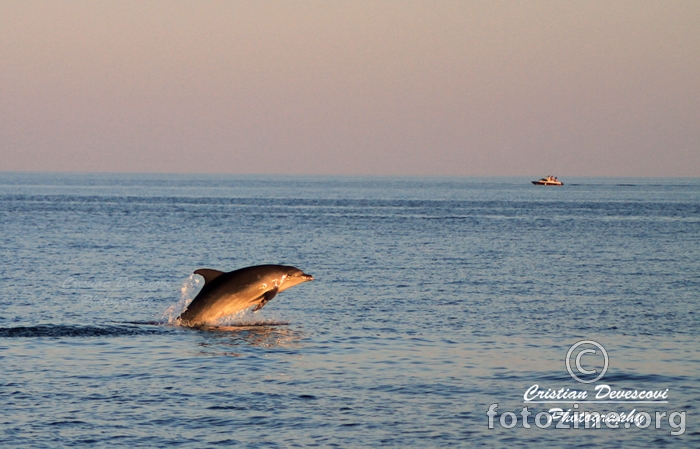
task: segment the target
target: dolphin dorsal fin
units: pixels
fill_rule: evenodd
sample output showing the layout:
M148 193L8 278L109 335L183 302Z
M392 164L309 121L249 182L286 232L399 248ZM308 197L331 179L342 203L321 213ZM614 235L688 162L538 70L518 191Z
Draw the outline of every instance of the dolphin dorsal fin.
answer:
M194 274L197 274L205 278L205 285L210 282L212 281L221 275L225 273L224 272L216 270L203 268L204 269L199 269L194 271Z

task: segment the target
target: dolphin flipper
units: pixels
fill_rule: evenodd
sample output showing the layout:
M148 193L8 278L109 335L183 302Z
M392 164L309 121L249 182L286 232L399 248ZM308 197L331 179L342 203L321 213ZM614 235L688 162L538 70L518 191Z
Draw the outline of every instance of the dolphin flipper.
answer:
M263 296L262 294L263 298L262 301L253 309L253 313L263 308L265 304L276 296L279 291L279 287L275 287L274 289L267 291Z

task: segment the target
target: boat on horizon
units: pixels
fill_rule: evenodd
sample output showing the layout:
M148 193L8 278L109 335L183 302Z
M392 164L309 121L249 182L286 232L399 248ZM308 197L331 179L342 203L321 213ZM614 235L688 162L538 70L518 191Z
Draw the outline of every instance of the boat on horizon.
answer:
M535 185L545 185L560 186L564 185L563 182L559 181L557 177L552 176L548 176L536 181L530 181Z

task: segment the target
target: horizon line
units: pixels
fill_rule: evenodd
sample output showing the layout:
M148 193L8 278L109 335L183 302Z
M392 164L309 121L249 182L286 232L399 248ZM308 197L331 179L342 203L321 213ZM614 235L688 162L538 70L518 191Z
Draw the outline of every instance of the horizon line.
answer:
M45 171L23 170L0 170L0 174L25 174L78 175L184 175L207 176L271 176L294 177L335 177L358 178L434 178L453 179L476 178L540 178L548 175L502 175L490 174L476 175L448 175L426 174L339 174L317 173L312 174L292 173L242 173L220 172L197 172L135 171L131 172L127 171ZM700 179L700 176L675 176L653 175L572 175L555 175L559 178L590 178L613 179L647 179L651 178L680 179Z

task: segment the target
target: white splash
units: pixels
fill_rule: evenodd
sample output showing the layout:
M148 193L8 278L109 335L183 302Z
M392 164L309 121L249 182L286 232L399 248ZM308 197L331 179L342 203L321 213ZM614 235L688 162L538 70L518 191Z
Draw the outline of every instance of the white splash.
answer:
M203 283L203 279L198 275L192 274L184 281L180 289L181 296L179 301L166 309L162 315L162 319L167 320L167 324L174 324L178 317L186 308L196 296Z

